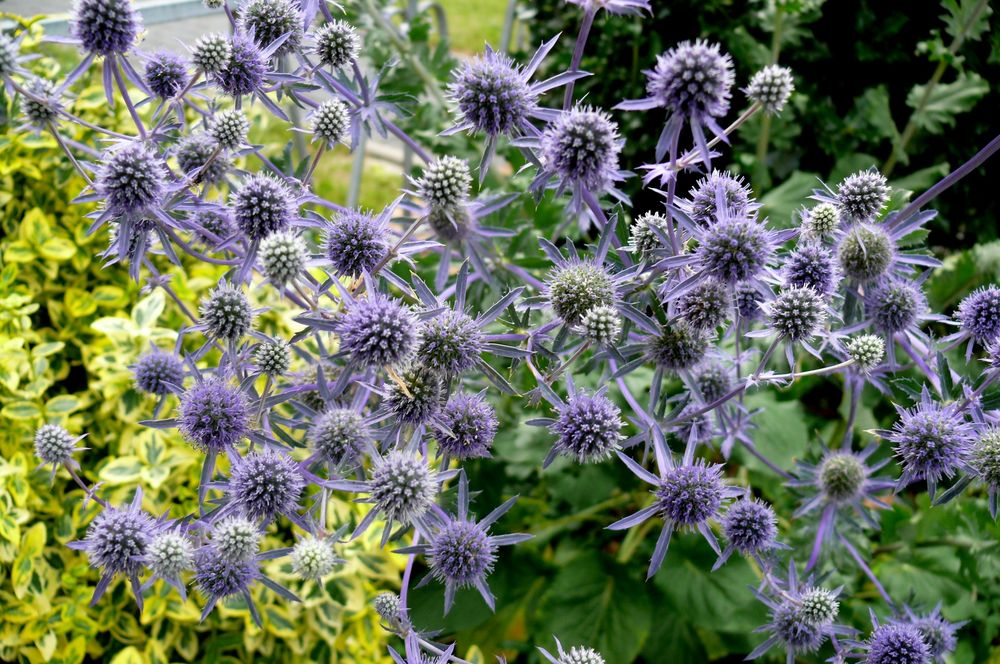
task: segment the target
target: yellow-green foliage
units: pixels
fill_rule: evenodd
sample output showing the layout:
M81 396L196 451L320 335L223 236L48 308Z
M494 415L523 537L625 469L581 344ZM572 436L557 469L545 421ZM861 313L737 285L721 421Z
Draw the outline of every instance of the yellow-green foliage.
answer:
M161 581L149 591L141 617L123 581L118 580L94 608L87 608L98 574L88 566L85 556L64 546L83 536L96 508L82 505L83 493L62 470L51 482L48 470L38 470L32 447L33 431L44 422L60 423L74 434L87 434L83 444L91 448L79 455L83 475L112 503L124 502L139 485L143 486L146 510L180 516L196 509L201 456L172 431L151 430L137 423L151 417L156 401L133 390L128 366L153 343L165 349L175 342L178 329L189 322L162 290L141 294L122 266L104 267L97 254L108 245L107 229L87 237L86 208L69 202L85 187L51 137L17 132L16 108L4 97L2 107L8 119L0 139L0 458L0 660L73 664L94 657L116 663L190 661L311 661L372 663L386 660L386 636L368 602L377 591L399 587L399 558L378 550L376 528L371 536L337 548L338 555L348 561L321 585L293 579L288 562L271 561L265 572L303 597L303 604L292 604L265 590L256 594L265 626L257 629L244 606L229 604L199 624L200 596L183 601ZM155 261L189 310L196 311L198 298L218 279L217 268L193 263L178 271L156 256ZM114 126L114 112L107 109L95 76L70 111L106 126ZM288 317L279 305L260 322L268 332L288 335ZM345 501L331 502L332 521L355 522L360 508ZM100 145L93 132L68 126L65 132L84 145ZM270 547L287 546L293 534L272 528ZM59 67L46 58L32 66L52 75Z

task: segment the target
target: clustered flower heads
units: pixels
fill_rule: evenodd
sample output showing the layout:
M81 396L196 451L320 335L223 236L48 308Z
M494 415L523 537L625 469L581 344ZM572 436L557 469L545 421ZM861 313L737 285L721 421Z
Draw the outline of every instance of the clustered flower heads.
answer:
M331 3L308 0L242 0L229 17L231 34L205 34L190 47L190 62L166 53L146 54L142 75L131 68L141 17L129 0L75 0L70 31L85 60L65 82L29 77L18 39L0 36L0 75L18 84L27 127L56 134L78 119L66 110L73 83L99 58L109 103L118 92L136 126L110 135L78 201L94 205L92 232L110 230L109 264L123 258L144 289L163 290L192 318L161 265L204 261L219 281L202 291L198 321L179 330L172 351L154 346L133 358L134 388L155 414L142 425L177 431L204 456L195 513L175 520L146 513L140 488L126 505L110 505L79 465L81 419L49 420L33 433L34 452L43 465L71 480L98 508L77 548L99 573L94 602L124 576L141 606L143 592L162 580L181 594L196 587L205 616L231 597L261 625L254 599L263 588L291 602L299 598L266 574L276 558L292 582L321 592L351 571L334 549L374 528L379 545L411 559L400 592L372 593L383 627L403 639L406 654L388 650L396 664L444 664L457 646L437 647L409 611L410 578L424 566L428 581L443 586L445 612L467 587L495 609L490 574L503 563L502 548L531 538L500 529L517 496L502 496L481 519L470 508L507 490L503 483L470 490L470 481L494 481L492 458L518 447L518 480L532 477L527 462L547 469L543 484L562 487L558 468L600 462L629 470L612 499L585 513L615 531L636 528L621 549L648 557L647 579L667 566L670 541L694 531L714 550L717 570L734 555L749 557L761 578L753 591L770 615L751 659L781 647L788 662L811 656L883 664L943 662L957 648L960 623L895 602L867 562L866 538L879 527L879 511L927 490L936 506L968 492L986 496L994 519L1000 494L1000 440L992 388L1000 375L1000 288L987 284L967 294L954 311L933 313L924 287L939 261L912 247L934 211L891 208L888 179L872 168L815 191L794 229L767 220L747 178L711 165L725 153L732 132L755 113L777 115L790 103L794 74L781 65L766 66L745 83L745 115L729 120L737 67L719 45L700 40L678 43L647 64L646 97L617 105L663 125L646 178L666 185L646 192L663 199L639 211L617 185L631 174L619 168L629 126L573 96L583 42L570 70L533 80L557 39L546 41L523 63L491 48L458 64L448 89L456 131L482 142L481 184L504 136L503 156L533 176L528 184L506 172L475 192L466 149L435 155L408 132L406 100L393 101L357 28L330 15ZM377 215L325 200L308 184L326 150L372 133L397 138L419 162L397 200ZM844 393L846 426L823 429L823 446L799 440L794 469L774 458L753 392L802 380L833 382ZM309 159L271 158L248 135L264 112L314 136ZM496 214L523 194L548 195L544 206L563 206L566 219L533 244L522 213ZM837 620L843 605L854 616L861 582L874 589L894 613L862 640ZM869 404L876 390L896 402L896 422L870 432L884 441L857 448L859 422L884 416ZM566 648L556 638L556 655L539 648L551 664L604 664L605 656L586 643ZM642 15L646 0L579 1L585 12ZM802 496L794 514L781 513L777 485L768 473ZM520 423L543 427L545 458L519 431ZM356 493L361 510L330 510L327 500ZM285 117L287 103L311 110L305 119ZM124 79L148 97L132 105ZM59 141L68 152L93 156L75 141ZM965 371L950 351L967 343ZM799 579L795 559L802 554L807 575ZM562 106L549 93L567 85ZM956 326L954 334L938 338L941 324ZM843 588L824 585L833 571Z

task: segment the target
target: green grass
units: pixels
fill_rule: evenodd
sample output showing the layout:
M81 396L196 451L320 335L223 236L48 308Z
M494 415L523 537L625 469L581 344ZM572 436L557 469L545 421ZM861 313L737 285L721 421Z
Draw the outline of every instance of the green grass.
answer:
M482 51L485 43L489 43L495 48L501 48L500 42L507 3L507 0L438 0L439 4L444 8L448 24L448 30L452 48L458 53L477 53Z

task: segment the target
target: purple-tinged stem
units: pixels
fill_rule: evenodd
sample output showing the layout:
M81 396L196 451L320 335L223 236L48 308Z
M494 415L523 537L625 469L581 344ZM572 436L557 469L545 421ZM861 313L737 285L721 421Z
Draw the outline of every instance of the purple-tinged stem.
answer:
M411 575L414 562L416 558L416 554L411 554L406 564L401 584L400 597L400 605L401 613L405 614L407 611L407 599ZM415 546L419 544L420 538L420 533L415 531L412 541L411 546Z
M593 23L597 10L597 6L593 3L587 3L579 32L577 36L570 66L569 72L574 73L578 72L584 51ZM575 80L571 80L566 86L564 95L563 106L564 111L569 110L572 104L575 84Z
M853 433L862 386L860 379L849 375L847 380L850 391L850 405L845 434L842 443L842 451L850 451L853 440Z
M109 506L107 502L96 495L90 487L85 483L71 466L66 462L63 466L77 485L81 487L87 496L103 507L108 508Z
M111 65L114 78L121 94L124 102L135 124L140 136L144 141L147 137L146 130L127 90L127 85L123 77L117 61L113 61Z
M741 441L749 453L774 472L786 480L791 480L795 478L792 475L778 466L757 450L754 444L745 441Z
M838 539L858 565L861 570L871 581L883 599L890 607L895 608L895 604L870 567L863 559L853 545L843 536L838 534Z

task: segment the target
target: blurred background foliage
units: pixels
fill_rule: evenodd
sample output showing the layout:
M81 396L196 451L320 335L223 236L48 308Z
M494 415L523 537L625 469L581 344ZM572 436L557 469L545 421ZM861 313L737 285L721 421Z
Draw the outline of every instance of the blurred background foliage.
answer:
M153 594L140 617L121 583L93 610L85 608L96 577L81 556L62 545L82 534L93 513L67 478L36 471L30 436L42 421L59 422L75 433L87 433L84 473L118 503L141 483L148 508L185 513L194 505L198 458L178 437L138 426L156 404L132 390L127 366L152 343L168 347L185 320L175 302L137 290L120 267L103 268L95 256L108 242L105 233L86 237L86 210L69 202L83 186L51 138L17 132L16 101L3 97L0 148L0 563L0 660L33 662L312 661L385 662L385 634L366 603L378 589L397 588L402 557L381 553L366 539L337 551L350 562L321 588L299 588L308 601L295 606L262 594L264 629L257 629L238 605L199 622L195 602ZM868 0L760 2L674 0L654 3L652 19L599 15L582 67L596 74L577 87L588 103L603 107L643 95L643 69L675 42L700 36L719 41L734 56L740 85L773 57L794 69L798 90L790 107L767 126L757 120L743 127L718 163L748 176L775 224L788 226L819 178L831 183L853 170L874 165L889 171L898 204L977 152L998 130L1000 37L985 0L954 0L910 6ZM490 582L499 608L494 616L473 592L460 592L455 609L443 620L441 591L433 584L411 592L415 624L454 635L474 662L501 651L512 661L539 662L533 645L585 644L601 650L609 662L738 662L762 639L751 632L767 618L746 587L758 583L758 571L739 558L712 574L713 554L696 535L675 537L665 569L647 584L642 579L653 544L646 528L613 535L603 527L644 503L645 492L621 465L579 466L560 460L543 473L539 466L551 443L546 431L526 427L523 401L491 396L503 424L493 458L465 464L482 506L521 494L508 528L535 533L535 540L504 553ZM926 609L941 601L948 620L968 620L953 664L1000 662L1000 534L981 492L932 510L918 492L903 492L882 516L882 532L853 536L892 596ZM381 88L410 113L400 124L437 152L472 157L477 146L466 137L439 138L450 117L439 101L454 62L488 41L498 46L506 3L446 1L450 39L444 39L430 10L407 17L396 4L362 0L346 3L351 20L368 31L364 53L375 68L394 59ZM947 313L974 287L1000 278L998 164L990 163L941 197L930 240L945 263L927 284L933 309ZM805 378L789 388L754 394L747 403L759 409L755 439L760 451L786 469L843 435L848 400L839 378ZM553 237L563 218L558 204L524 197L489 223L519 230L504 252L532 272L547 269L535 237ZM559 0L537 0L518 7L521 42L527 49L559 30L564 33L548 71L566 68L580 9ZM736 451L734 481L751 485L777 508L786 542L803 551L811 540L810 520L788 521L798 498L754 458ZM842 622L864 627L869 606L881 608L876 591L849 560L836 558L833 585L845 584ZM615 113L627 139L623 165L634 169L650 159L659 124L648 116ZM188 309L219 276L215 268L191 262L179 271L156 259ZM352 158L340 148L319 167L316 191L334 201L345 201ZM124 109L108 110L93 74L71 111L104 126L128 127ZM375 209L396 196L401 174L368 162L359 202ZM858 421L859 432L892 423L893 404L873 391L865 393ZM293 158L284 123L260 119L251 138ZM487 188L525 189L529 178L515 175L520 158L508 150L509 167L492 173ZM50 47L32 69L53 76L66 71L68 55ZM288 312L272 297L262 324L272 333L289 329ZM635 178L628 183L639 213L651 203ZM637 371L628 381L641 394L652 375ZM71 127L74 141L96 146L91 132ZM430 262L416 268L429 282L436 268ZM275 578L291 580L281 563L274 563ZM527 375L514 375L515 387L530 385ZM596 381L581 366L579 382ZM337 505L346 521L353 506ZM732 117L743 107L736 92Z

